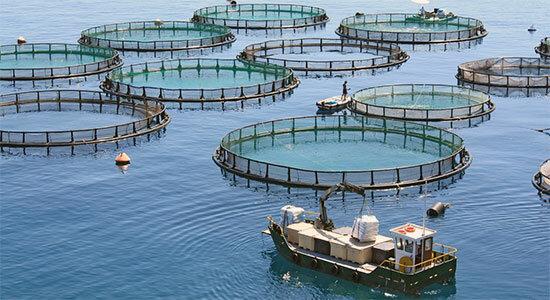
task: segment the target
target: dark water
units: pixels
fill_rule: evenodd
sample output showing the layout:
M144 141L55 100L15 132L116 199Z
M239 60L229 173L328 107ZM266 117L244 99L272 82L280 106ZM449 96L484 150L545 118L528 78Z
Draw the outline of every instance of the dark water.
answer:
M170 111L173 118L164 138L125 149L133 160L128 173L121 174L113 163L115 152L67 157L37 157L1 156L0 162L0 299L116 298L227 298L231 299L286 298L393 298L402 296L346 282L294 266L278 257L270 239L259 234L266 224L265 215L277 214L281 206L290 202L310 210L317 209L312 192L245 188L223 178L210 157L225 132L248 124L277 118L315 114L315 100L335 95L341 90L342 78L306 78L292 96L283 102L242 111ZM437 240L459 248L456 285L431 287L424 293L425 297L469 299L547 299L550 295L550 207L540 200L529 181L541 162L550 157L550 138L532 129L550 127L550 98L495 98L497 108L490 120L476 127L453 130L463 137L474 159L464 178L448 188L428 195L426 202L451 202L452 206L443 218L428 220L427 226L438 231ZM550 34L549 10L547 0L519 1L442 1L436 3L458 14L482 19L490 33L482 44L473 49L451 52L414 52L401 69L371 77L347 78L352 92L368 86L397 83L455 83L456 66L462 62L494 56L535 56L533 48L543 36ZM11 43L21 34L31 42L75 42L80 30L103 24L127 21L189 18L196 7L226 3L222 1L184 2L166 1L29 1L11 1L0 10L0 44ZM304 35L332 37L339 20L357 12L414 11L418 6L408 1L363 2L359 1L337 2L324 0L309 4L324 7L332 19L325 30ZM381 222L381 232L407 221L421 223L425 200L410 196L381 198L368 203ZM349 225L362 207L360 199L349 197L329 202L329 212L338 225ZM216 56L233 58L246 44L262 41L265 37L238 35L238 40L230 50ZM79 83L75 88L97 88L98 82ZM532 35L525 30L533 23L540 30ZM2 84L1 93L10 92L15 89Z

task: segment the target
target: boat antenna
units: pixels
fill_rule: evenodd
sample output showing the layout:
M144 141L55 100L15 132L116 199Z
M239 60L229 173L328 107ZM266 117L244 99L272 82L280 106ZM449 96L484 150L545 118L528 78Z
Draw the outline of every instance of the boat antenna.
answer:
M424 193L423 197L424 199L424 211L426 211L427 201L427 179L425 182L424 189ZM423 229L422 236L425 236L426 224L426 216L423 212L422 216L423 215L422 225Z

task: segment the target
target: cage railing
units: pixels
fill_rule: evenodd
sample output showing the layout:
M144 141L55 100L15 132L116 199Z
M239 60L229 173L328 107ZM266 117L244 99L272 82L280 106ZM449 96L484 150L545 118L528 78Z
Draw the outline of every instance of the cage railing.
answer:
M106 79L102 82L101 87L104 91L114 94L140 98L156 99L164 101L183 102L221 102L257 98L289 91L297 86L299 82L290 69L271 64L230 59L212 59L193 58L189 59L179 59L145 63L133 65L116 70L107 75ZM183 71L188 70L199 72L206 69L219 71L223 70L251 72L260 72L266 74L274 75L277 79L269 82L252 85L245 85L237 87L203 88L170 88L137 86L119 81L124 77L126 72L147 72L167 70L174 70Z
M138 21L134 22L109 24L93 27L82 31L79 43L99 47L104 47L127 51L161 51L182 50L206 48L220 46L234 42L235 38L230 29L226 27L216 25L178 21L163 21L161 25L154 21ZM97 37L98 34L116 32L130 31L131 30L184 30L207 31L215 34L203 37L191 39L178 40L177 37L173 40L165 41L149 41L127 40L121 40Z
M387 30L377 30L352 28L352 26L357 24L400 23L417 23L419 22L407 21L407 18L416 17L418 14L394 13L389 13L385 14L366 14L358 16L354 16L343 19L336 32L338 35L353 39L359 39L399 43L410 44L435 43L445 43L458 42L481 38L488 34L484 27L482 22L473 18L458 16L445 23L447 25L469 27L464 29L453 29L440 32L402 32ZM434 26L442 24L434 22Z
M460 174L471 164L471 156L464 147L462 139L451 132L432 126L395 120L368 117L336 116L314 116L270 121L251 125L232 131L225 136L213 156L214 161L224 170L246 178L289 186L317 188L325 188L341 182L349 182L360 185L368 189L390 189L401 188L429 183ZM328 171L293 167L248 158L238 154L231 150L232 145L261 137L271 137L287 133L291 134L307 131L322 131L325 130L353 131L362 132L377 132L385 136L393 134L402 137L401 143L410 143L415 138L418 142L419 151L425 151L431 145L441 158L429 163L385 169ZM327 119L333 123L328 124Z
M491 86L512 87L535 87L546 88L550 87L550 62L540 58L518 57L500 57L498 58L490 58L463 63L458 66L458 72L456 76L459 81ZM538 69L540 74L492 74L490 70L499 70L516 69L520 70L525 68Z
M301 39L275 40L248 45L240 55L241 58L256 61L275 64L295 70L304 71L345 71L378 68L400 65L409 59L408 54L395 44L365 41L358 41L339 39L315 38L304 38ZM374 57L363 59L333 60L326 60L304 59L305 60L278 58L269 57L275 54L302 53L309 50L313 52L334 51L363 53L377 55Z
M108 126L67 130L29 130L25 131L17 130L5 130L0 128L0 147L50 147L73 146L111 142L147 134L158 131L166 127L170 121L163 104L157 101L131 99L109 95L95 91L73 90L48 90L46 91L37 91L8 94L0 96L0 111L2 115L6 115L27 112L56 111L90 111L100 113L122 114L139 117L134 121Z
M54 67L4 68L0 68L0 80L41 80L48 79L67 78L91 75L111 70L122 65L122 61L117 51L112 49L91 47L75 44L45 43L14 45L4 45L0 46L0 61L4 59L16 59L21 56L32 56L44 54L57 55L75 55L91 55L100 57L100 61L75 65Z
M232 28L253 29L275 29L296 28L321 25L329 21L324 9L308 6L289 4L240 4L238 5L221 5L202 8L194 12L192 21L202 23L221 25ZM283 18L275 20L263 20L235 19L225 18L214 15L220 13L262 12L270 11L299 13L311 15L299 18Z
M415 121L454 121L480 117L489 114L494 111L495 105L492 101L490 96L482 92L471 89L452 85L434 84L400 84L396 85L387 85L368 88L355 92L352 96L352 100L348 107L353 111L360 114ZM403 107L394 107L368 103L368 99L375 99L379 97L409 95L413 95L421 94L427 96L433 95L453 97L458 96L467 98L475 102L475 104L457 106L450 108L425 108Z

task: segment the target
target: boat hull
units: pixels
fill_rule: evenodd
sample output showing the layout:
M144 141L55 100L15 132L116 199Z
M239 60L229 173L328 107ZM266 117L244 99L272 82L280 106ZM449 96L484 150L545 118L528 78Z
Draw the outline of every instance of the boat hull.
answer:
M379 266L371 272L367 273L354 268L328 261L324 259L296 251L289 246L285 237L280 227L273 222L269 227L269 231L278 252L283 257L297 265L324 273L346 280L376 288L382 288L394 291L402 292L408 294L419 294L423 288L434 283L444 283L454 280L456 267L456 257L424 271L413 275L401 273L395 270L385 267Z

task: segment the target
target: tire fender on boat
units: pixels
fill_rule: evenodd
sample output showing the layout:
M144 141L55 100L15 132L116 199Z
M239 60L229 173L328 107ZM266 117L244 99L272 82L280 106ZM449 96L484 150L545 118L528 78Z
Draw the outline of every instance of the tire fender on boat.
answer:
M318 260L315 258L314 258L311 263L312 268L317 269L318 267Z
M353 281L358 282L359 282L361 278L360 279L360 275L358 271L354 271L352 274L352 277Z
M297 264L299 264L299 256L295 251L292 255L292 260Z
M335 275L339 273L339 267L335 262L331 268L331 272Z

